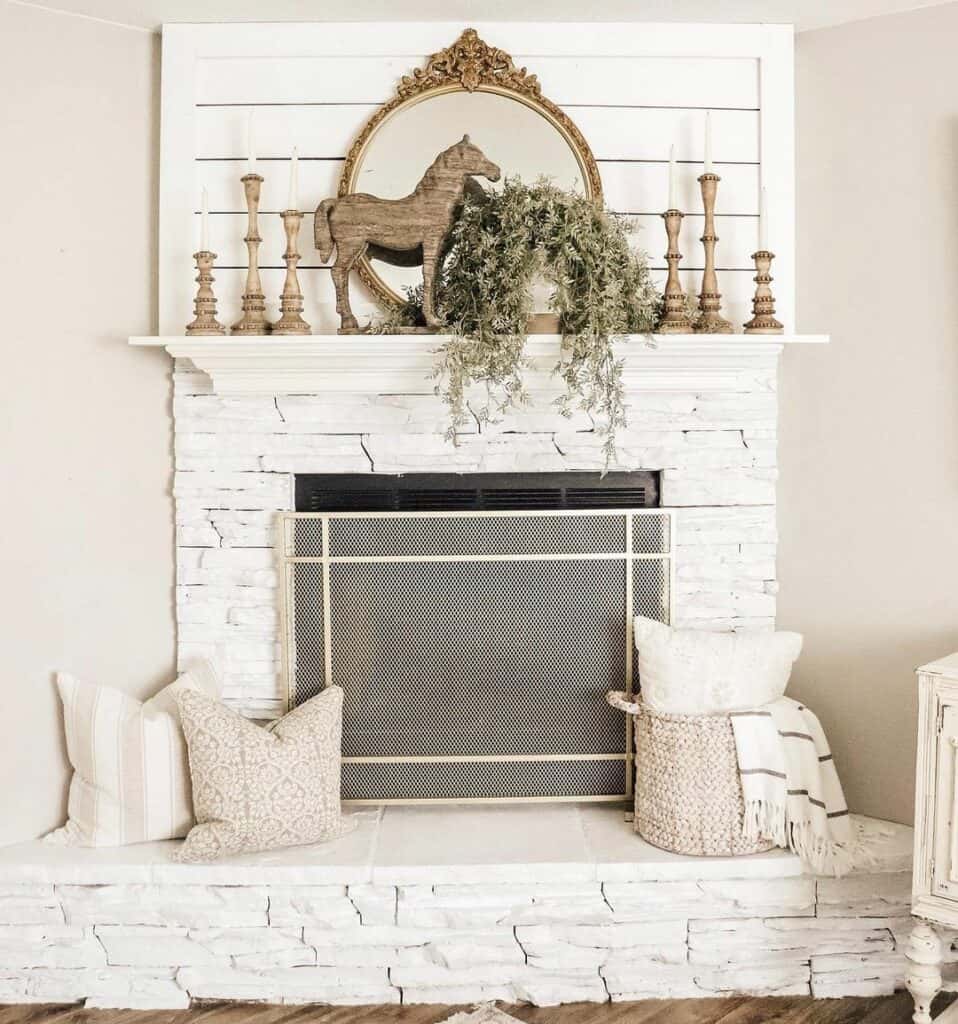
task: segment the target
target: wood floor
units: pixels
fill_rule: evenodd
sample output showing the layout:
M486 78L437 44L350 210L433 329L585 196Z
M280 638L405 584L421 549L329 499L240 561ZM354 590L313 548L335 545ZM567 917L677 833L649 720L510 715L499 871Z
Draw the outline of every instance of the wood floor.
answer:
M813 1000L806 998L747 998L653 1001L615 1004L573 1004L550 1008L502 1007L525 1024L911 1024L912 1002L905 992L892 997ZM191 1010L173 1011L87 1010L78 1007L46 1006L0 1006L0 1024L437 1024L464 1007L411 1006L351 1007L300 1006L288 1007L230 1003L208 1004ZM942 994L933 1010L938 1013L956 997Z

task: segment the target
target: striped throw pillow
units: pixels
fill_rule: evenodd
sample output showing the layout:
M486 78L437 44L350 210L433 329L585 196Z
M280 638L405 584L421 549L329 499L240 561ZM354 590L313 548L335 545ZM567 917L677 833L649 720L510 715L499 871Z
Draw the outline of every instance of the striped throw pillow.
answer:
M112 688L85 683L61 672L56 679L63 706L67 751L74 773L70 784L67 824L44 837L46 842L62 845L106 847L186 836L194 821L187 749L182 731L175 694L188 690L219 697L221 686L211 666L200 662L145 703Z

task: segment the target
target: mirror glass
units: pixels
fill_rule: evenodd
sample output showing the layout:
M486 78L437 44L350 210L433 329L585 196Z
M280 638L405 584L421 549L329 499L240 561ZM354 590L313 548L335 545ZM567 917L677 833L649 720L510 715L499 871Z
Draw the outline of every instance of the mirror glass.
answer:
M471 142L501 169L503 177L518 176L530 183L545 175L561 188L588 194L586 179L576 153L560 130L542 113L513 96L482 90L471 92L456 90L427 96L399 108L374 131L356 165L349 191L364 192L383 198L399 199L412 192L435 157L468 133ZM404 268L373 260L369 266L396 298L404 297L406 287L422 282L422 267ZM501 188L502 182L493 183L479 177L475 179L485 188Z

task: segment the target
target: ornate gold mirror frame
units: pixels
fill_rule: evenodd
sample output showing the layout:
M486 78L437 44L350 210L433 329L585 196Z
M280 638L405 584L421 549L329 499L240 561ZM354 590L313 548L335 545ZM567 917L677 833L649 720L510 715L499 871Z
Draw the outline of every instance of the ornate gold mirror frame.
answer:
M597 164L588 144L576 125L559 107L543 96L536 76L516 67L510 55L503 50L487 45L472 28L466 30L451 46L431 56L425 67L414 71L401 79L394 97L377 110L366 124L347 155L338 190L340 197L356 192L358 178L366 151L377 130L387 121L408 108L425 100L452 92L488 92L516 100L545 118L563 138L577 161L586 197L602 202L602 186ZM360 278L379 300L389 306L402 302L403 298L387 285L364 254L356 265Z

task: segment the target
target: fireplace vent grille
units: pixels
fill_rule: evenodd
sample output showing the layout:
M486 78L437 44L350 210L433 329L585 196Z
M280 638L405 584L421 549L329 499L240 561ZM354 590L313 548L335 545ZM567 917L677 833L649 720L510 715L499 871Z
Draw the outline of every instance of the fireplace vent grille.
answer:
M674 538L670 512L639 509L532 511L328 513L286 513L282 515L280 553L285 667L290 705L300 704L333 683L345 689L343 797L366 801L578 799L622 799L630 790L628 727L625 718L604 703L607 689L633 689L632 617L635 613L670 621Z
M651 471L610 472L604 476L586 472L539 473L411 474L299 474L296 478L296 510L318 512L536 510L627 508L653 508L659 505L659 474Z

